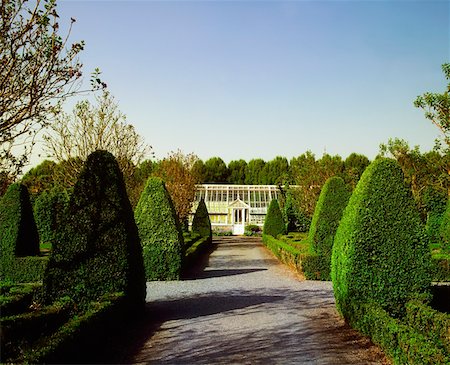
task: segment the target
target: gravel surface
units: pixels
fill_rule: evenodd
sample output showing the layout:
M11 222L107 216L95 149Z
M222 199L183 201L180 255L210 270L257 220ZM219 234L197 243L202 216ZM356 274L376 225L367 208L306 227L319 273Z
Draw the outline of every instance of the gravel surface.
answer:
M211 255L205 269L193 274L191 279L175 282L147 282L147 298L149 311L153 325L137 345L135 353L129 360L134 363L178 364L381 364L388 363L381 351L368 340L360 336L341 321L335 309L331 282L305 281L277 261L274 257L262 244L260 238L236 237L216 237L217 248Z

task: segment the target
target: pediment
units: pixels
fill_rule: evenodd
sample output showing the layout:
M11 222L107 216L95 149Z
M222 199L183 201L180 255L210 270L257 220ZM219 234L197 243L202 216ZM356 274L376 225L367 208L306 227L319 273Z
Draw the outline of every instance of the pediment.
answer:
M250 208L250 206L240 199L239 198L229 204L229 208Z

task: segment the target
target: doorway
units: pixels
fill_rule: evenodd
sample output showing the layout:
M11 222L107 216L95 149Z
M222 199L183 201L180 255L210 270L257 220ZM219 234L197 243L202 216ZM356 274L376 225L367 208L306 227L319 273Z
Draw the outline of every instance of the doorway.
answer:
M233 235L244 235L245 225L248 220L248 209L244 208L234 208L233 211L232 215L233 219Z

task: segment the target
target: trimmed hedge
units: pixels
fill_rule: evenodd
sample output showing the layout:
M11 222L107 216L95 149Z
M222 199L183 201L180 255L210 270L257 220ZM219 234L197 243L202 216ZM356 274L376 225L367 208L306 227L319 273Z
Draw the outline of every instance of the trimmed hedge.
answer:
M183 237L174 207L172 201L163 181L156 177L150 177L147 181L146 185L135 210L135 219L139 230L143 251L145 270L147 280L179 280L182 268L182 261L184 254L184 246Z
M208 211L205 203L202 197L194 215L192 223L192 232L199 234L203 237L207 237L211 242L212 238L212 231L211 224Z
M426 292L430 287L431 282L430 269L430 252L426 235L410 191L404 183L402 170L394 160L381 158L376 160L366 169L356 187L345 210L335 237L332 254L332 278L337 308L344 318L348 318L351 305L357 302L367 302L376 303L393 315L401 315L404 311L404 304L418 293Z
M394 364L419 364L448 365L450 361L450 355L448 346L450 315L437 312L417 300L407 302L406 309L407 315L403 321L394 318L378 305L374 303L357 304L352 302L348 308L349 322L352 326L371 338L373 342L381 347L392 360Z
M212 249L211 240L207 237L202 237L194 242L186 251L183 262L184 270L188 270L191 267L196 264L200 257L209 250Z
M69 195L67 191L56 188L51 189L53 190L42 192L35 200L33 209L37 227L39 232L40 242L43 243L52 243L55 239L57 230L63 218L65 210L69 201Z
M122 293L109 293L87 304L85 311L72 314L75 309L75 303L65 298L41 309L36 311L2 319L2 344L1 361L11 363L82 363L101 362L102 359L95 359L95 349L110 332L119 330L130 317L129 302Z
M30 197L27 189L23 184L15 183L10 186L0 201L0 279L8 279L15 282L21 281L26 282L40 280L42 277L42 270L46 263L45 259L37 257L40 253L39 246L39 238L30 201Z
M317 263L317 267L308 268L308 271L317 272L316 276L322 280L331 280L330 274L331 268L331 256L334 237L342 216L343 211L347 204L351 194L343 179L339 177L332 177L327 180L322 189L316 206L311 225L308 238L310 240L313 253L319 257L309 261Z
M44 301L49 303L67 295L79 304L84 305L106 294L114 292L123 292L130 306L139 310L144 308L146 290L141 246L132 210L126 191L123 176L113 155L105 151L97 151L89 155L76 184L67 209L67 214L54 242L51 257L44 278Z
M281 234L285 234L286 232L285 224L282 213L280 209L279 204L277 199L273 199L270 203L267 214L265 218L263 230L263 234L270 235L276 237Z

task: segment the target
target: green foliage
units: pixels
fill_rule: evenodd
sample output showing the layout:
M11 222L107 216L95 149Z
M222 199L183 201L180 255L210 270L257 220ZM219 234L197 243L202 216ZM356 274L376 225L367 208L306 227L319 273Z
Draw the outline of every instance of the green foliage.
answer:
M95 349L109 332L119 330L130 317L126 299L122 293L112 293L103 296L94 301L88 303L84 312L76 312L76 304L67 297L35 311L2 319L2 329L6 329L2 334L2 346L1 361L9 363L90 363L96 361L92 357ZM81 347L85 351L80 351Z
M147 280L179 280L182 266L183 250L184 243L180 227L172 201L166 189L163 181L156 177L149 178L135 210L135 217L139 232L143 249L144 263Z
M106 294L114 292L123 292L129 305L138 310L143 308L145 297L145 281L142 254L137 228L133 218L133 213L126 192L122 174L114 156L105 151L96 151L89 156L80 174L71 197L62 229L57 234L52 253L44 278L44 298L47 304L67 295L82 306Z
M277 199L273 199L270 204L268 210L265 220L263 230L264 235L270 235L276 238L279 234L284 234L286 230L284 220L280 209L279 204Z
M446 90L442 94L427 92L420 96L418 96L414 102L415 107L423 109L425 113L425 117L431 121L434 125L438 127L443 134L444 140L450 148L450 63L444 63L442 66L442 70L446 79L448 82Z
M231 161L228 165L229 174L228 178L228 182L231 184L237 184L241 185L245 184L245 173L247 165L247 162L241 159L239 160L235 160Z
M204 183L226 183L228 179L229 173L228 168L223 160L219 157L213 157L209 159L204 163L205 172L204 179Z
M1 317L5 317L21 313L29 310L29 308L32 303L33 298L37 291L41 289L42 285L38 283L14 284L12 282L8 282L2 281L0 287L0 309Z
M186 251L183 262L183 270L187 270L197 263L200 257L207 252L212 249L211 241L208 237L204 236L194 242Z
M8 278L16 282L21 277L27 281L32 278L41 274L38 270L35 274L32 270L36 267L27 268L21 265L25 262L17 260L19 257L24 258L28 256L36 256L40 254L39 245L39 239L27 188L18 182L9 186L7 191L0 201L0 279ZM39 258L33 258L29 260L38 260Z
M250 224L245 226L244 235L247 236L253 236L260 235L262 230L261 231L261 227L257 225Z
M343 215L334 240L332 255L332 277L337 309L348 319L351 303L366 302L376 303L394 315L401 314L407 300L419 293L428 290L431 282L430 271L430 253L426 236L409 189L405 185L401 169L395 161L381 158L374 161L365 171L352 195Z
M354 153L351 153L344 162L344 172L343 177L345 182L351 186L353 190L363 173L366 168L370 163L369 159L366 156Z
M248 162L248 163L246 167L245 174L245 184L253 185L257 185L261 184L264 179L264 173L265 161L261 159L253 159Z
M316 206L309 233L309 239L311 243L313 252L321 258L318 259L319 267L312 271L321 272L320 276L326 280L330 280L331 258L334 237L342 216L343 211L347 204L350 197L350 192L343 179L339 177L331 177L326 182L323 187ZM323 259L323 263L319 262Z
M39 234L41 244L46 243L52 243L55 239L56 233L62 221L66 207L67 207L69 199L69 194L64 190L57 188L50 189L52 190L42 192L36 199L34 205L34 214Z
M442 218L441 223L440 230L440 234L443 244L447 246L448 247L450 247L450 199L447 204L447 206Z
M449 325L448 315L440 315L435 313L427 306L411 302L407 304L407 316L403 322L393 317L376 303L369 303L357 305L353 302L349 308L349 321L352 326L371 338L373 342L381 347L388 356L392 359L394 364L436 364L443 365L449 364L450 358L448 349L441 340L441 336L448 337L448 327L442 332L443 327Z
M207 208L203 198L202 197L193 218L192 225L192 232L200 234L203 237L207 237L211 242L212 237L212 233L211 224Z
M259 179L260 183L264 185L273 185L282 184L286 183L289 179L289 165L288 161L285 157L277 156L273 160L269 161L265 164L262 172Z

